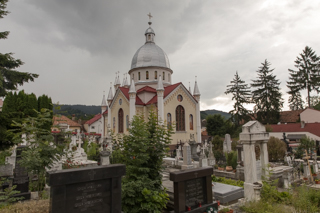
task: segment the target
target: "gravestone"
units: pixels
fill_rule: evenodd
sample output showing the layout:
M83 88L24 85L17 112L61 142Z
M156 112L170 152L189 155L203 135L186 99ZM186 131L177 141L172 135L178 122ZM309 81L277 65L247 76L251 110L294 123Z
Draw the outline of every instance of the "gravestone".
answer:
M231 152L231 145L232 141L230 136L231 135L227 134L225 135L225 139L223 143L223 151L224 153L228 152L227 153Z
M11 184L16 185L15 191L16 190L21 192L19 194L15 194L14 197L24 197L24 200L26 200L30 199L31 193L30 195L29 188L29 179L27 170L23 167L21 166L19 161L22 159L21 155L26 146L18 146L16 150L16 156L15 165L13 183Z
M209 147L208 162L209 167L210 166L214 166L216 164L216 160L213 153L212 148L212 142L210 141Z
M170 173L170 179L174 184L174 209L175 213L179 213L187 211L191 213L199 212L203 213L208 207L213 207L218 210L218 206L217 202L213 202L212 195L212 183L211 176L213 172L212 168L199 168L197 169L183 170Z
M199 158L199 167L208 167L208 160L206 156L204 151L205 149L204 145L202 148L202 151Z
M50 195L50 213L79 213L77 212L86 213L92 212L99 213L121 213L121 178L125 173L125 165L119 164L112 164L112 165L87 168L83 168L71 169L54 172L47 172L47 183L51 186Z
M181 168L182 170L194 168L193 167L191 160L192 160L191 157L191 150L190 145L186 142L183 147L183 164Z

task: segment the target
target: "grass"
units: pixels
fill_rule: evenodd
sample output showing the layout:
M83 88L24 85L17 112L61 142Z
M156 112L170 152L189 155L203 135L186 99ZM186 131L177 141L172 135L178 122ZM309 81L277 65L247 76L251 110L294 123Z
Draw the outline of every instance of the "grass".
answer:
M49 199L45 199L47 200L35 200L23 202L20 202L7 206L0 210L0 213L49 213Z

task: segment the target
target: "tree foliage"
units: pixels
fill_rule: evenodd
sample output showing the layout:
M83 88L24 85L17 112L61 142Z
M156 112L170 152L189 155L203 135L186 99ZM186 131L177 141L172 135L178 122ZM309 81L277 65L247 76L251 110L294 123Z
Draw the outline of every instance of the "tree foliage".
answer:
M245 122L250 120L250 111L246 109L243 105L251 102L251 96L250 87L247 86L249 85L244 83L246 82L242 80L241 79L238 74L238 72L237 71L234 78L231 82L230 81L231 85L227 85L227 89L225 93L225 94L229 94L231 93L233 95L232 100L236 101L235 102L233 106L234 109L229 112L231 115L231 120L236 124L234 125L239 126L241 121L242 122L246 123Z
M268 141L267 143L268 153L269 161L272 162L280 160L278 159L282 160L284 158L287 147L286 143L279 139L272 136L271 136Z
M301 52L295 61L295 66L298 70L289 69L289 73L290 75L289 80L287 83L287 87L291 90L288 92L291 96L304 89L308 90L307 91L307 98L308 98L307 102L309 107L311 107L310 98L310 92L313 90L319 93L320 91L320 66L319 68L320 59L312 49L311 47L306 46L302 53ZM289 103L296 105L293 101L297 100L291 97L289 99Z
M216 136L214 135L222 136L222 137L226 134L234 135L232 134L235 132L236 128L233 123L229 120L224 119L221 114L215 114L213 115L208 115L206 119L207 123L206 125L208 134L211 136Z
M300 91L295 91L297 92L291 91L288 92L290 96L289 97L289 101L288 99L289 104L289 108L292 110L299 110L305 108L303 107L304 101L302 99Z
M12 131L6 131L16 129L19 127L12 126L12 121L16 122L21 123L23 119L30 117L38 117L37 111L41 111L42 108L38 108L38 100L35 94L31 93L32 94L26 94L22 89L19 93L15 92L8 92L8 93L3 103L3 108L0 114L0 120L2 121L0 127L0 137L1 149L4 149L11 145L12 145ZM50 111L51 119L53 118L52 109L52 103L51 98L45 95L38 97L45 101L45 105L42 105L43 109L47 109ZM49 120L43 124L45 129L50 130L52 125L52 120Z
M14 143L22 143L24 137L27 143L27 148L22 153L22 158L20 164L27 169L27 171L38 175L39 182L38 189L39 191L44 186L44 182L45 178L46 168L51 168L54 162L58 160L63 152L63 146L57 146L53 144L53 137L50 130L43 128L44 124L52 120L50 110L46 109L42 109L41 112L36 112L38 116L34 117L29 117L22 119L22 122L20 123L13 121L15 127L19 127L15 130L11 130L14 132L14 138L13 136Z
M251 87L256 88L252 92L252 100L255 104L254 111L257 115L257 120L263 123L277 123L280 118L280 111L283 105L283 101L279 86L280 84L279 80L272 73L274 69L270 69L270 64L266 59L258 71L257 69L258 76L256 80L252 80Z
M162 210L166 205L168 199L168 195L162 185L162 175L161 175L163 159L168 151L168 146L171 140L172 129L167 129L166 125L158 124L157 115L153 110L149 116L147 122L142 115L138 115L134 116L131 127L128 135L124 135L122 139L120 139L118 152L120 149L122 161L126 166L126 174L122 181L123 181L122 190L122 207L124 212L162 212Z
M12 57L13 53L6 53L4 54L0 53L0 74L1 72L0 79L0 97L2 97L6 95L8 91L15 90L17 89L17 86L30 81L34 81L34 79L38 77L38 76L39 75L30 73L17 71L16 69L20 67L23 63L20 59L15 59ZM9 13L6 10L8 0L0 0L0 18L2 18ZM9 33L10 32L6 31L4 32L0 32L0 39L5 39L8 37Z
M316 145L315 141L307 137L305 137L300 140L300 144L295 154L296 158L302 158L305 153L305 149L309 154L311 149L311 152L314 148L315 150Z

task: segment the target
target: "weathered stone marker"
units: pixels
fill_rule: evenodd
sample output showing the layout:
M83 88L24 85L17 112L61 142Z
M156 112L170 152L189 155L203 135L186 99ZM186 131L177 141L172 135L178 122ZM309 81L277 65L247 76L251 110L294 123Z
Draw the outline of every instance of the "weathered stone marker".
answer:
M212 183L211 176L213 172L212 168L208 167L209 168L203 168L184 170L179 171L170 173L170 180L174 182L174 209L175 213L179 213L187 211L191 213L200 212L204 212L207 208L211 206L218 210L218 204L215 202L213 202L212 195Z
M50 195L50 213L87 213L91 212L98 213L121 213L121 178L125 173L125 165L119 164L111 164L113 165L95 167L85 168L71 169L53 172L47 172L47 183L51 186Z
M23 197L25 201L26 200L30 199L31 195L29 191L29 180L28 173L26 169L20 165L20 160L22 159L21 155L23 151L26 147L24 146L18 146L16 150L16 158L15 165L13 182L12 184L17 186L15 190L20 191L20 193L19 194L15 194L14 197Z

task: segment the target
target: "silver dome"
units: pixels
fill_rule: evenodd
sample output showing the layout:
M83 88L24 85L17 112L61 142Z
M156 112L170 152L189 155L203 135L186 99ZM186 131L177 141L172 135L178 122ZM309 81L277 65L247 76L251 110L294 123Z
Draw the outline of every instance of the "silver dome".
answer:
M139 67L143 67L154 66L161 67L170 68L169 60L165 52L158 46L154 43L152 42L148 42L143 45L143 46L139 48L133 57L131 65L131 69Z

